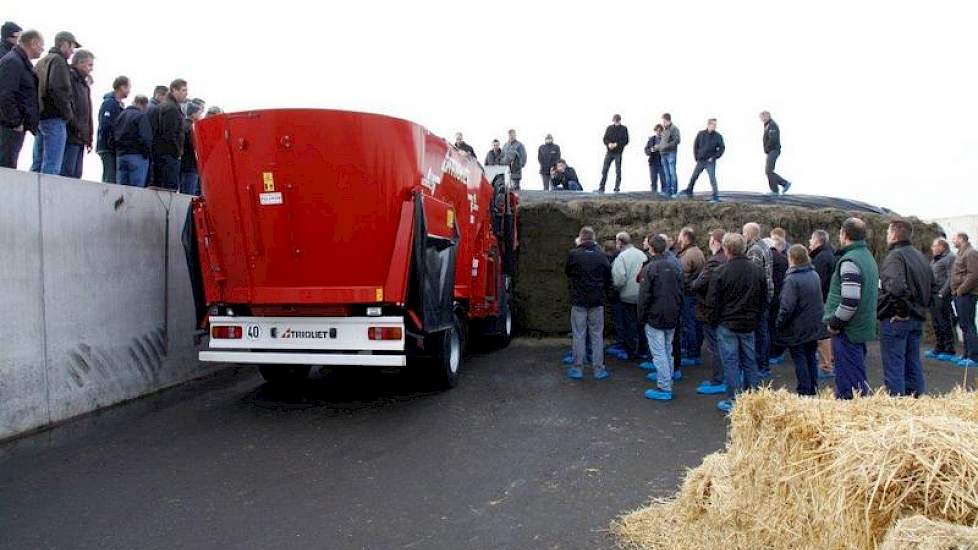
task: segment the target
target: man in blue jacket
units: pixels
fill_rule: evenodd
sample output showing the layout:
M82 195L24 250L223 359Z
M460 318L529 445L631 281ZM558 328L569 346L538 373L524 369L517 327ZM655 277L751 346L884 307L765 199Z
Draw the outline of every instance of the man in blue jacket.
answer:
M153 130L147 113L149 102L145 96L137 95L134 99L133 104L126 108L117 118L114 123L113 134L111 138L114 145L113 156L117 157L117 167L115 171L118 184L142 187L146 186L147 178L146 174L149 168L149 159L152 151L153 141Z
M96 146L96 151L102 160L103 170L102 181L108 183L117 183L117 154L113 140L116 119L123 112L123 100L127 98L130 92L131 86L130 80L125 76L117 76L113 82L113 91L105 94L98 115L99 123Z
M716 162L723 154L725 150L725 145L721 134L716 131L716 119L711 117L708 121L706 129L699 132L694 141L694 156L696 164L688 186L684 192L687 196L692 197L695 184L703 169L707 171L712 191L712 197L711 202L719 202L719 198L716 177Z
M785 278L775 323L775 343L787 347L794 363L797 381L796 392L801 395L815 395L817 391L817 357L818 341L823 338L826 332L822 319L824 307L821 288L821 280L811 263L807 250L803 245L796 244L790 247L788 255L789 268Z
M661 189L664 193L666 190L666 178L661 161L660 154L655 148L661 141L664 129L661 124L656 124L652 136L650 136L644 149L648 159L652 193L658 193Z
M26 131L37 135L39 121L38 78L31 63L31 59L38 59L44 51L44 40L40 33L32 29L21 34L18 45L0 60L0 166L16 169L19 156Z

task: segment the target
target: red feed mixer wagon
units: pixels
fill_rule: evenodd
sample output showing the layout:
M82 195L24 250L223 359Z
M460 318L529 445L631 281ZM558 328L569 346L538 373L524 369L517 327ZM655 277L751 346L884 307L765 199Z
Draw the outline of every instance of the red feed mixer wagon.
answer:
M201 324L210 328L209 348L199 354L203 361L256 364L268 382L294 382L307 376L312 365L349 365L383 367L421 366L446 388L456 385L467 340L507 345L512 332L511 285L518 243L516 232L518 197L509 187L507 170L481 165L420 125L391 117L345 111L288 109L245 112L210 117L195 124L194 134L203 194L193 201L189 243Z

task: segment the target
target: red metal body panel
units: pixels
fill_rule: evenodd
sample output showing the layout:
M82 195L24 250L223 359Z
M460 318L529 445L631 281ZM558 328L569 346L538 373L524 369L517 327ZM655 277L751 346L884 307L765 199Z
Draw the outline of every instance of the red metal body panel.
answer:
M448 238L458 235L455 298L468 302L472 317L495 315L500 263L491 218L493 189L476 161L465 156L418 124L386 116L339 111L290 109L247 112L210 117L195 124L194 130L203 196L195 202L194 213L207 303L248 304L259 306L323 306L361 304L404 305L408 288L414 221L414 195L423 195L423 210L429 235Z

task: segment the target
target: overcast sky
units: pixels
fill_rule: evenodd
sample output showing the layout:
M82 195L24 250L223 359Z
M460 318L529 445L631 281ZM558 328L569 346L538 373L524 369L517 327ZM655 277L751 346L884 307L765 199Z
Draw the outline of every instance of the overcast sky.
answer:
M6 2L0 18L42 31L49 44L57 30L69 30L96 55L93 100L96 106L116 75L126 74L133 80L135 93L149 94L153 86L180 77L189 81L190 95L229 110L283 107L337 108L382 113L412 120L449 139L458 130L483 158L491 140L514 127L530 153L524 186L540 189L535 150L549 131L589 190L597 187L603 155L602 134L613 113L621 113L633 141L624 151L624 190L648 189L647 162L641 148L661 113L670 112L682 133L678 170L681 189L693 170L692 141L708 117L716 117L728 150L717 166L721 189L767 191L758 112L767 108L782 128L783 152L777 170L794 184L792 193L832 195L862 200L925 218L978 213L976 109L975 8L972 2L821 2L802 5L796 2L560 2L503 1L491 2L206 2L202 3L47 2ZM85 177L98 180L102 169L96 156L86 158ZM29 164L29 141L21 158L21 168ZM710 188L704 173L696 190Z

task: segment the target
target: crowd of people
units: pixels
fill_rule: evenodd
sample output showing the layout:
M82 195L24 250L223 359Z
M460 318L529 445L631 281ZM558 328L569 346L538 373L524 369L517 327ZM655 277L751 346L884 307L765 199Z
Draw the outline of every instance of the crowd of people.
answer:
M834 378L835 396L845 400L871 391L866 369L867 343L879 339L884 386L891 395L918 397L927 391L921 355L967 367L977 366L978 348L975 319L978 296L978 255L965 232L954 235L953 246L943 237L933 241L931 260L912 245L913 226L902 218L890 222L887 232L888 253L880 266L867 246L867 224L859 218L848 218L838 232L839 249L834 249L825 230L814 231L806 245L789 243L785 230L776 227L763 239L759 223L749 222L737 233L715 229L709 232L709 255L700 250L695 229L684 227L675 239L665 234L650 234L638 248L624 231L600 247L592 227L583 227L564 267L569 284L573 348L564 359L569 379L582 380L586 361L591 363L595 380L608 379L605 355L639 363L655 386L644 393L646 398L658 401L673 400L673 384L681 380L684 367L700 365L703 345L713 360L711 376L697 385L696 394L725 396L716 407L729 413L739 393L752 390L773 377L771 367L792 358L798 394L815 396L820 380ZM921 339L929 315L936 335L936 347L922 354ZM616 343L604 350L605 305L610 306ZM954 324L961 326L964 347L960 356L955 355Z
M206 113L210 116L223 112L217 107L207 108L202 98L189 99L187 81L177 78L167 85L156 85L151 98L137 94L128 106L124 103L132 91L132 82L125 75L113 79L111 91L105 94L97 111L93 109L91 94L95 56L90 50L84 50L72 32L63 31L55 34L53 47L44 55L45 43L42 34L35 30L25 30L10 21L3 24L0 51L0 167L16 168L27 132L35 135L31 171L77 178L82 176L84 154L94 149L102 161L102 182L143 187L151 185L188 194L201 194L191 130L192 125Z
M671 113L663 113L660 124L656 124L644 148L648 163L651 192L670 198L679 198L677 167L678 150L681 139L680 130L673 124ZM716 172L717 162L727 150L722 136L717 130L717 119L709 118L704 129L697 133L693 143L693 153L696 164L688 184L681 194L692 197L697 182L703 171L707 173L712 192L710 202L720 202ZM547 134L538 149L539 172L544 190L560 190L583 191L583 185L576 172L562 156L560 146L555 143L552 134ZM629 144L629 133L619 114L615 114L602 139L605 150L600 182L595 192L604 194L611 165L615 167L614 193L620 192L622 175L621 169L625 147ZM787 192L792 184L774 171L781 152L781 130L768 111L762 111L759 116L763 126L762 146L766 158L765 171L771 194L777 195ZM493 140L484 162L485 166L496 165L509 167L514 188L520 189L522 174L528 160L525 146L517 139L515 130L509 129L507 142L502 145L498 139ZM457 149L474 158L478 158L472 146L465 142L461 133L456 133L454 145Z

